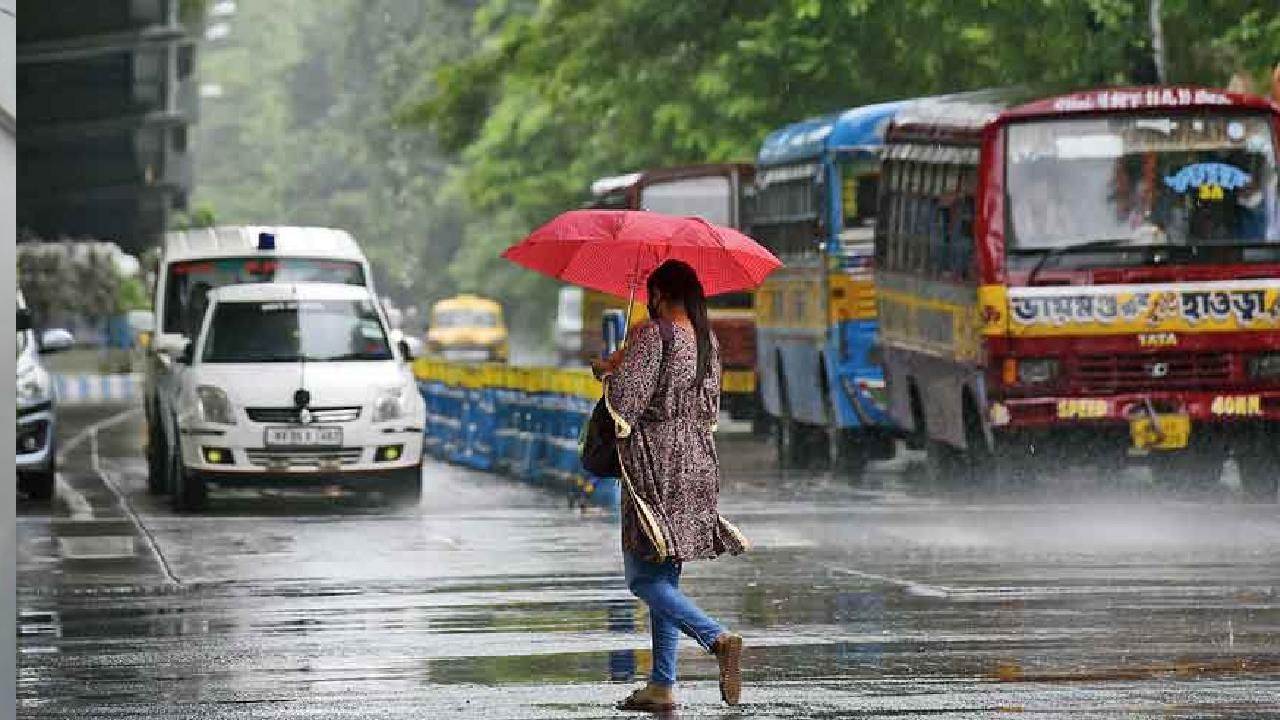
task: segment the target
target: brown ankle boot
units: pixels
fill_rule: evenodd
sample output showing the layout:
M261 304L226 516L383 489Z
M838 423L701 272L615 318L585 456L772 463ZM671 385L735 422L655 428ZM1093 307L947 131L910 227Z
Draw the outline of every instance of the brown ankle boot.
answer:
M729 705L737 705L740 699L741 685L740 669L743 641L740 636L724 632L713 644L712 651L717 659L719 667L719 683L722 700Z

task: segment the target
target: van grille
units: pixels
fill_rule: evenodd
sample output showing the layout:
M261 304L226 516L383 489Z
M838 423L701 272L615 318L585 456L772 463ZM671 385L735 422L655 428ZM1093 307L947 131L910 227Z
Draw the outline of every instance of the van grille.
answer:
M322 424L353 422L360 417L361 407L350 407L310 408L312 423ZM263 423L298 423L298 408L246 408L249 419L254 422Z
M1178 388L1193 388L1207 383L1222 382L1230 380L1232 368L1231 357L1228 353L1167 353L1158 355L1144 354L1087 355L1076 357L1073 379L1087 392L1155 391Z

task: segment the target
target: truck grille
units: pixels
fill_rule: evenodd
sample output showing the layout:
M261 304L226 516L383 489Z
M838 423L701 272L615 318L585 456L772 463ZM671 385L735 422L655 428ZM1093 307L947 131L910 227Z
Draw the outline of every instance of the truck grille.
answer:
M1142 354L1084 355L1076 357L1073 378L1086 392L1116 392L1156 390L1197 387L1207 383L1222 382L1230 379L1232 367L1231 356L1226 353L1167 353L1158 355Z
M362 449L357 447L336 449L275 451L263 450L247 450L246 454L249 462L254 465L266 467L274 466L297 467L319 467L322 461L329 465L335 461L341 465L350 465L360 462Z
M360 417L361 407L351 407L310 408L312 423L321 424L354 422ZM298 423L298 412L297 408L245 408L249 418L252 422L264 423Z

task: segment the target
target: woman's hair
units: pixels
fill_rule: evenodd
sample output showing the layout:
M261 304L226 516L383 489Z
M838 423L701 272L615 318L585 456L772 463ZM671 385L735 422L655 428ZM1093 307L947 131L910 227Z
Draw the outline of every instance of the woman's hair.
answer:
M710 372L712 350L711 331L703 288L693 268L680 260L667 260L650 274L647 281L647 289L650 299L657 293L666 301L682 303L695 331L697 346L697 365L695 385L700 386Z

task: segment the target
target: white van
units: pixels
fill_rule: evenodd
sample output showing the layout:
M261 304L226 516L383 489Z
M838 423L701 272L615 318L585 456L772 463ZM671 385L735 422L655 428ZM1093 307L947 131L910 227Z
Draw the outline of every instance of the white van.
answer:
M168 474L174 481L174 505L183 511L203 508L210 482L221 487L268 486L281 487L330 486L381 491L384 495L414 501L419 499L425 407L410 368L393 342L379 301L365 289L348 285L307 283L266 283L227 286L211 291L198 336L175 359L177 425L181 447Z
M274 282L322 282L358 287L373 295L372 277L368 261L351 235L342 230L314 227L232 226L186 230L166 234L157 273L154 300L154 312L149 322L136 329L150 334L146 372L145 408L147 421L148 490L157 495L175 490L177 478L171 476L178 448L175 405L174 362L198 331L211 291L232 284Z
M17 314L16 319L16 464L18 488L34 500L49 500L53 494L56 476L56 395L50 374L43 366L39 356L69 349L74 341L71 334L63 329L49 329L37 334L33 326L33 319L20 290L16 297Z

